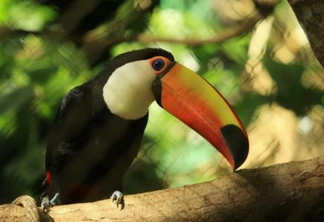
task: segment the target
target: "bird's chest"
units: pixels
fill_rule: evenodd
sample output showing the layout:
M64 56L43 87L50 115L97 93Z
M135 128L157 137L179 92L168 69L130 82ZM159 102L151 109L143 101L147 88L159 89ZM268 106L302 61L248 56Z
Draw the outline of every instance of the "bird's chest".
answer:
M85 138L82 144L73 144L75 152L72 157L72 161L77 161L76 166L80 166L81 163L85 168L90 169L97 165L102 165L102 162L111 161L115 158L121 153L126 152L130 148L132 139L133 138L132 121L124 121L117 118L108 118L99 122L92 122L89 126L87 135L83 135Z
M66 159L63 167L56 174L64 180L62 181L68 181L80 183L88 183L88 181L92 181L98 179L108 172L113 170L118 163L119 160L124 158L129 153L136 153L134 150L133 141L135 136L135 132L133 128L133 121L127 121L114 117L109 118L102 118L99 120L94 121L90 123L84 133L79 138L63 146L71 146L68 150L70 152L60 152L62 156L60 159ZM138 150L139 146L134 148ZM132 159L129 160L131 163ZM130 157L134 158L135 156Z
M113 115L104 115L97 115L78 136L69 141L64 141L64 145L59 145L59 147L65 147L63 152L58 152L61 157L54 158L61 161L59 165L54 163L53 173L60 189L60 195L67 200L72 201L72 196L76 196L80 198L86 197L92 200L96 199L100 196L121 188L123 176L136 156L140 146L141 140L146 123L147 117L140 120L124 120Z

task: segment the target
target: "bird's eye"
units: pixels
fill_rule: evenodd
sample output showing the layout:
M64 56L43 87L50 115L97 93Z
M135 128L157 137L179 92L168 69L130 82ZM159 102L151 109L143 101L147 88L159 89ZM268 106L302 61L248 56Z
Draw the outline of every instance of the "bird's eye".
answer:
M165 66L165 62L161 59L157 59L153 61L152 66L155 71L159 71L163 69Z

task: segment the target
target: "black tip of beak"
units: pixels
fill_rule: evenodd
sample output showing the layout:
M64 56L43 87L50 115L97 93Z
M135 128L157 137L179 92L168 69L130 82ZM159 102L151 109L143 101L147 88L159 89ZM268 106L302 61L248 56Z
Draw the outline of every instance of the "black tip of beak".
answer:
M221 132L226 143L230 151L234 161L234 171L243 164L247 157L249 149L249 142L247 137L244 133L238 126L231 124L230 124L221 128Z

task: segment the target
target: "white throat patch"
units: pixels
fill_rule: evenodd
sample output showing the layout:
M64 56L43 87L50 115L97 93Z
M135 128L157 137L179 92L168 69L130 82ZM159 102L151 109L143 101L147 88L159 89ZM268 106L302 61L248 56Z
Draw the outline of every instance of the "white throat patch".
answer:
M148 111L148 108L155 99L151 89L152 84L156 77L155 73L150 65L146 60L143 60L125 64L114 71L104 86L103 91L103 97L106 104L111 112L116 115L124 119L138 119L146 115Z

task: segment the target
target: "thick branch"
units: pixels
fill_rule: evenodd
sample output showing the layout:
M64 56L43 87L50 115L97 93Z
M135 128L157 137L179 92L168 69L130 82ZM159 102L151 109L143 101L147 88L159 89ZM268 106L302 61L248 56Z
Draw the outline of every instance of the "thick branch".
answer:
M309 41L313 51L318 60L324 69L324 40L323 42L324 36L324 0L289 0L290 4L299 22L307 35Z
M108 221L113 220L128 221L249 221L321 221L324 217L324 157L306 161L287 163L259 169L242 170L238 172L214 181L172 189L126 196L126 206L124 210L120 210L108 200L89 203L60 206L53 207L49 215L57 222L62 221ZM24 209L13 204L0 206L0 219L12 221L23 221L21 211ZM46 221L46 216L41 218Z

